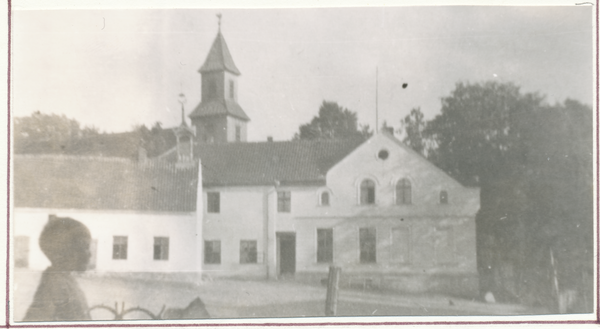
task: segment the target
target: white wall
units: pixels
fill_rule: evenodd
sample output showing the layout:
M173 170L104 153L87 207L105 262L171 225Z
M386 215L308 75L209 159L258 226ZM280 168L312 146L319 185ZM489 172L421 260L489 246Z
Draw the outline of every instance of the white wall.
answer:
M89 228L93 239L97 240L97 256L96 270L100 272L108 271L117 272L176 272L197 271L196 226L197 219L194 213L147 213L69 210L41 209L30 209L16 208L13 214L13 236L30 236L29 268L42 270L49 266L49 262L39 247L38 240L41 232L48 219L48 214L53 214L59 217L70 217L83 223ZM169 237L169 260L153 260L153 245L155 236ZM128 254L126 260L112 260L113 236L128 236Z
M266 275L265 268L265 223L267 210L265 196L265 192L269 188L257 187L244 188L240 187L224 187L220 188L204 188L204 202L206 206L206 192L220 192L220 213L208 213L205 206L203 229L204 240L221 240L221 264L204 264L203 269L209 274L214 273L220 275L236 275L245 274L257 276ZM257 264L240 264L240 240L257 240Z
M373 215L405 215L430 217L435 216L474 216L479 208L479 189L465 188L449 176L420 156L383 134L375 136L355 150L327 173L327 185L333 192L331 211L337 214L350 215L364 214ZM368 177L376 182L376 207L369 205L358 205L358 193L361 181ZM412 205L395 205L395 190L396 182L403 178L407 178L411 181L412 189ZM439 194L442 189L448 191L449 199L449 204L443 206L439 202ZM389 156L387 160L377 159L378 152L385 149L389 151Z

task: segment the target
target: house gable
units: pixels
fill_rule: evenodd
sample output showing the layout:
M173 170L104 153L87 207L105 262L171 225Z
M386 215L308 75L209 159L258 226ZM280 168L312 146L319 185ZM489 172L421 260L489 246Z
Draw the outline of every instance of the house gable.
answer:
M432 164L423 157L387 133L381 133L374 136L354 150L330 169L326 176L327 185L335 195L335 202L338 207L349 209L354 209L353 213L391 216L399 214L405 214L441 216L473 216L478 209L479 201L478 189L466 188L454 179ZM375 182L375 203L371 205L361 205L360 198L361 183L367 179ZM408 204L398 204L397 185L403 179L407 180L410 186L411 198ZM448 205L441 204L440 195L441 191L446 191L448 198Z

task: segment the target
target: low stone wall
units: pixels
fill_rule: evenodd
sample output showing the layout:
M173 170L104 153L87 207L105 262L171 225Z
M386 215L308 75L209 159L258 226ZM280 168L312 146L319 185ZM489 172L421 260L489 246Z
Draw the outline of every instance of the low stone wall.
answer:
M362 273L358 274L354 273L344 273L343 270L340 279L340 286L344 288L382 290L390 290L401 292L414 294L419 293L434 293L466 298L477 298L479 293L478 286L478 276L474 274L394 274ZM327 280L328 273L304 273L296 273L296 280L313 284L323 284Z

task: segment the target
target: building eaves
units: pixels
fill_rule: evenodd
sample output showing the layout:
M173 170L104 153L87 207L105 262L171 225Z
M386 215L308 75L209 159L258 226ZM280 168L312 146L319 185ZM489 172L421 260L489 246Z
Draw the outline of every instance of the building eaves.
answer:
M235 101L231 100L213 100L205 102L201 102L192 112L189 116L190 118L201 117L206 117L224 115L229 115L240 119L246 121L250 121L250 119L240 106Z

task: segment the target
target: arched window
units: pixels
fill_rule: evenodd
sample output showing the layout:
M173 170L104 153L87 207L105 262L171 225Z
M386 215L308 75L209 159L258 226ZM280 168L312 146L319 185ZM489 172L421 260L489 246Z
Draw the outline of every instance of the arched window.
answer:
M361 183L360 188L360 204L374 204L375 202L375 184L371 179L366 179Z
M440 193L440 204L448 204L448 192L446 190L442 190Z
M409 180L405 178L402 178L396 185L396 204L411 204L412 202L412 191L411 184Z
M330 197L329 192L325 191L320 194L320 205L324 206L328 206L330 203Z

